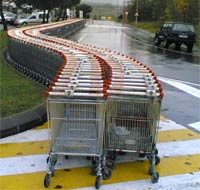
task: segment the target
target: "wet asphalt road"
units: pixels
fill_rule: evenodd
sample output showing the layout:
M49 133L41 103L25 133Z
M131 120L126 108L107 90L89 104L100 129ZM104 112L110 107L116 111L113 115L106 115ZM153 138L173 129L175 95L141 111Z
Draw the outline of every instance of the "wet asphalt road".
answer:
M184 125L185 127L189 127L189 124L200 121L200 90L200 53L196 49L191 53L187 52L183 46L179 52L175 52L173 46L168 50L157 48L152 45L153 36L151 33L138 31L137 29L127 27L119 23L104 21L96 21L94 22L89 22L86 27L71 37L71 39L99 47L106 48L134 57L148 66L155 72L158 77L164 77L161 82L163 86L165 96L163 100L161 114L177 123ZM173 79L173 85L169 85L166 81L171 80ZM178 88L183 85L184 87L184 91ZM196 91L196 95L189 93L192 91Z

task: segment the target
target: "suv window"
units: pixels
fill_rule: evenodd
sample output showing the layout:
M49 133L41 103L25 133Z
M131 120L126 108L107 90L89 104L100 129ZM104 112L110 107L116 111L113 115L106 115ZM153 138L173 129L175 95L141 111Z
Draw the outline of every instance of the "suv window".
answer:
M170 23L165 23L162 28L162 30L166 30L164 31L168 30L171 30L172 26L172 24Z
M192 25L186 24L174 24L173 30L174 29L176 31L189 31L194 32L194 27Z

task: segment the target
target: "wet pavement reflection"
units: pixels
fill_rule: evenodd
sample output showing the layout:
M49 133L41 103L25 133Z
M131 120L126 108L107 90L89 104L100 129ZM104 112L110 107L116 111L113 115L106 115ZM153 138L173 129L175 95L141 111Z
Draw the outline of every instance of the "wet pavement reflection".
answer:
M154 35L151 33L145 31L141 31L131 27L124 26L120 23L111 22L103 21L96 21L92 23L88 23L87 27L81 31L71 37L71 39L76 40L97 46L97 47L108 48L114 51L120 52L129 55L133 56L140 60L140 57L145 56L149 53L158 55L163 56L167 58L174 59L174 61L181 59L183 61L196 64L200 64L199 59L200 61L200 52L196 50L192 52L187 52L187 48L183 47L182 46L180 51L175 50L174 46L172 44L168 49L164 49L161 44L161 47L157 47L153 45L153 39Z
M192 52L187 52L187 48L183 47L182 46L180 51L176 51L173 46L170 46L168 50L161 47L160 48L153 46L153 34L145 31L141 31L131 27L124 26L120 23L105 21L96 21L93 23L87 23L86 27L75 34L76 35L71 36L71 39L76 40L83 43L90 44L102 48L107 48L112 50L118 52L131 56L142 62L149 67L155 72L157 76L165 77L166 78L185 82L185 84L196 84L193 87L197 88L200 81L200 54L196 49ZM188 123L199 120L199 110L198 106L193 105L200 105L198 99L186 93L183 93L179 90L162 82L164 90L165 96L162 107L163 110L166 110L164 114L171 119L185 126Z

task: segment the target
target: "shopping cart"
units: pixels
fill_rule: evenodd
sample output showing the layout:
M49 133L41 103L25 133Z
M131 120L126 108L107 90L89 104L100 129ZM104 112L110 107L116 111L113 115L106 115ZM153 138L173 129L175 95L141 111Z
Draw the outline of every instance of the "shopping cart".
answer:
M142 68L126 59L121 60L119 65L116 61L110 62L112 75L108 91L108 95L106 113L106 121L104 146L106 158L108 162L107 165L113 167L117 152L133 152L137 153L141 156L146 156L149 160L149 174L152 176L151 179L153 183L158 182L159 175L154 168L155 165L159 164L160 160L156 146L157 140L159 117L160 119L160 111L162 96L162 91L156 77L149 72L149 70ZM119 58L115 59L119 61Z
M101 75L101 67L98 62L94 57L83 53L76 50L76 55L73 51L74 55L66 54L69 62L59 71L54 81L47 92L48 97L47 102L48 122L50 130L50 149L49 156L47 159L47 172L44 181L44 187L49 187L51 176L54 176L55 166L59 155L71 156L80 156L91 157L97 170L96 177L95 186L98 190L101 184L102 176L102 165L103 139L105 120L105 108L106 104L105 97L104 81Z

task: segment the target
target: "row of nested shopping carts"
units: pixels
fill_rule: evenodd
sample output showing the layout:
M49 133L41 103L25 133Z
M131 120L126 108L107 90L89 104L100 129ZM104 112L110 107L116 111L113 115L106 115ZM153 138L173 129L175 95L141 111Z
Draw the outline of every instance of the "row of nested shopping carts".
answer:
M61 67L46 93L48 97L47 102L48 121L50 130L50 149L49 156L47 160L47 172L44 181L45 188L50 185L51 176L54 176L55 166L59 155L72 156L80 156L91 157L92 161L91 173L96 175L95 185L96 189L100 189L102 179L110 179L116 157L119 152L133 152L140 156L144 156L148 158L149 162L149 173L151 176L151 181L154 183L158 181L159 175L155 170L155 165L159 164L160 160L156 146L161 103L163 94L162 89L154 73L148 68L134 59L109 50L91 47L87 45L66 40L68 46L62 49L68 61ZM52 40L53 36L48 38ZM59 44L58 38L56 43Z

